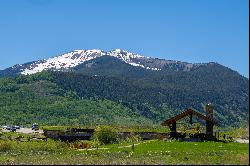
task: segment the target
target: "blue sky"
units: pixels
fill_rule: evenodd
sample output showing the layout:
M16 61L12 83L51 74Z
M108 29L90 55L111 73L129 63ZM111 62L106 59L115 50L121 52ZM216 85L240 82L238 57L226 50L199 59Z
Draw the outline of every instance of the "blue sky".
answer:
M47 58L77 49L101 49L106 51L118 48L148 56L172 60L177 60L194 63L217 62L232 69L249 78L249 36L249 16L248 0L0 0L0 70L19 63L20 64L31 61Z

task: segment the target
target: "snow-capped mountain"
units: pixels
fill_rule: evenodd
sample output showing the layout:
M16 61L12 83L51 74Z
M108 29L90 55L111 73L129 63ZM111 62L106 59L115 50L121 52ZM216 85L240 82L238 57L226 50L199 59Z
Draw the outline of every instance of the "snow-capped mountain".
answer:
M33 74L45 70L49 69L59 71L67 71L79 65L87 62L104 56L108 56L116 58L130 65L150 70L154 70L158 71L160 70L183 71L188 71L195 65L193 64L184 62L169 60L147 57L120 49L116 49L109 51L105 51L97 49L93 49L91 50L76 50L57 56L47 59L40 60L27 63L23 64L18 64L10 68L8 68L0 72L8 74L1 74L4 75L22 74L24 75Z
M45 60L46 59L34 62L25 68L21 68L21 74L27 75L28 74L33 74L48 69L63 70L71 68L90 60L103 56L110 56L115 57L131 65L135 66L139 66L148 69L157 70L161 70L157 68L151 68L148 66L141 65L138 61L138 59L146 59L143 56L125 51L120 49L116 49L111 51L106 52L101 50L95 49L92 50L75 50L71 52Z
M70 101L81 104L81 99L100 100L106 99L123 105L126 111L135 111L139 114L156 122L161 118L162 113L173 110L173 112L190 107L199 110L203 109L203 103L212 102L217 109L218 121L226 125L240 123L239 118L247 122L249 106L249 79L242 76L237 72L220 64L212 62L195 64L177 61L146 57L133 53L119 49L108 51L95 50L77 50L47 59L20 64L8 68L4 70L0 70L0 96L6 97L4 106L9 103L11 93L17 101L15 108L21 108L27 104L27 98L31 104L36 101L35 106L48 100L55 99L61 99L64 101L73 100ZM46 111L54 111L53 107L47 107L46 104L54 104L54 102L45 102L44 109L35 109L35 111L40 111L46 114ZM16 109L10 104L8 109L2 109L6 115L9 115L9 110L18 111L22 111L22 109ZM64 109L59 109L66 118L71 117L68 113L68 107ZM38 73L44 70L55 70L53 71ZM34 112L34 107L30 108L29 112ZM41 115L40 113L34 113L34 116ZM31 74L30 77L25 75ZM25 109L24 116L27 111Z

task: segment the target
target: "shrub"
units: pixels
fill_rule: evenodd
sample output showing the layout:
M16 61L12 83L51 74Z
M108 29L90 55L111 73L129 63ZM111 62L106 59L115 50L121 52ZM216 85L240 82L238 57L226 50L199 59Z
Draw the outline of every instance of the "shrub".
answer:
M132 135L130 136L129 136L124 139L120 139L119 142L120 143L125 143L123 142L128 143L136 143L142 141L142 138L138 135Z
M75 141L74 143L70 143L70 147L76 148L80 149L78 148L82 149L87 148L91 148L93 146L92 143L93 145L92 141L78 140L80 141Z
M110 126L98 126L95 130L95 131L92 137L92 140L99 142L102 144L108 144L112 143L117 142L117 139L118 133L116 129Z
M0 152L4 152L8 151L12 149L12 146L10 141L0 141Z

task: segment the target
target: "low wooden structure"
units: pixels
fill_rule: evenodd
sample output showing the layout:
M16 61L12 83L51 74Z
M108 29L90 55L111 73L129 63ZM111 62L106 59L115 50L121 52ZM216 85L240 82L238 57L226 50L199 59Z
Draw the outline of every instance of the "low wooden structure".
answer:
M169 126L171 131L170 136L172 137L176 137L177 135L176 127L176 123L177 121L182 119L188 116L190 116L190 123L192 123L192 119L193 115L197 116L197 117L206 121L206 133L207 137L213 137L213 126L218 124L213 118L213 107L210 103L206 105L206 116L202 115L201 113L197 112L190 108L183 112L177 115L176 116L164 121L162 124L164 126Z
M64 141L68 141L85 140L90 140L91 137L94 133L95 129L73 128L71 128L66 131L54 130L46 130L44 131L44 135L49 138L58 139ZM169 133L148 132L147 132L118 132L118 136L120 139L124 139L127 137L138 135L144 140L159 139L170 138Z
M90 140L90 139L93 134L95 130L96 129L87 129L75 128L71 128L66 131L58 130L46 130L44 131L44 135L49 138L58 139L62 140L63 141L67 141L84 140Z

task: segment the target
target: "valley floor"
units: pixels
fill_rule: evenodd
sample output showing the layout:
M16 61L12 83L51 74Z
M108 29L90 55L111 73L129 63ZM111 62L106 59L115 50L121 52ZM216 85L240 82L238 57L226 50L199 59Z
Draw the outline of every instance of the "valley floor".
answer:
M164 141L155 140L149 141L142 141L136 144L134 147L129 144L114 144L99 146L98 149L92 150L81 150L68 147L69 144L51 140L45 141L31 141L27 142L7 141L0 140L0 164L4 164L8 165L13 164L26 164L37 165L43 164L56 165L60 164L65 165L90 164L109 164L113 165L120 164L124 165L133 164L158 164L177 165L175 164L188 165L193 164L198 165L202 164L209 165L219 164L228 165L249 165L249 144L245 144L234 142L227 143L219 142L181 142L168 140Z

